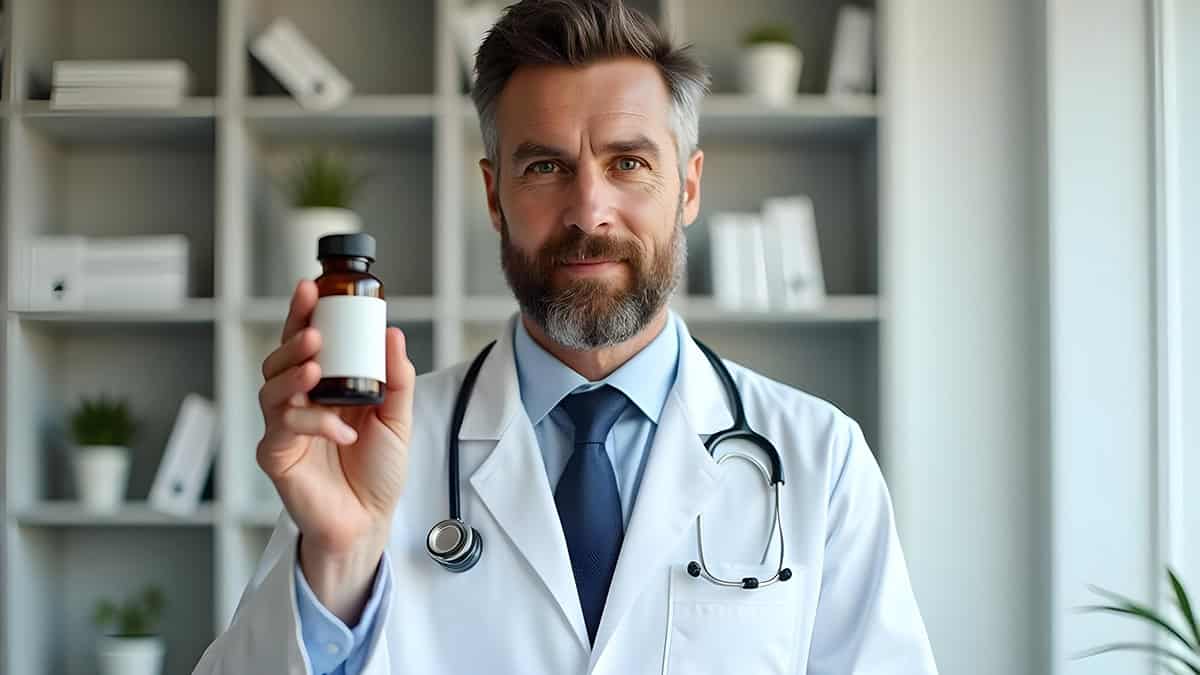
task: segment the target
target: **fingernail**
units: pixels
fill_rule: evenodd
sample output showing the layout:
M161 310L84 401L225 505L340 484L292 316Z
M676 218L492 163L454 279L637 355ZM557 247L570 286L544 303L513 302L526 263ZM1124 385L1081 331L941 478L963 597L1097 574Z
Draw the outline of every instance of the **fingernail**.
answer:
M357 432L352 428L344 425L339 433L340 440L345 443L353 443L357 438Z

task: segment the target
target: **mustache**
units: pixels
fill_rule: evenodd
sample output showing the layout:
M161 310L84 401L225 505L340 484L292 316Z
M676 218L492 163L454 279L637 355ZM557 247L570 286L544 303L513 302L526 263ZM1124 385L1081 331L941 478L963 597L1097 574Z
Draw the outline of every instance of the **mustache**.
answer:
M624 261L641 259L644 255L640 244L637 240L606 236L590 236L580 230L572 228L560 239L545 244L539 252L539 258L545 263L557 265L570 263L583 259L593 259L600 258Z

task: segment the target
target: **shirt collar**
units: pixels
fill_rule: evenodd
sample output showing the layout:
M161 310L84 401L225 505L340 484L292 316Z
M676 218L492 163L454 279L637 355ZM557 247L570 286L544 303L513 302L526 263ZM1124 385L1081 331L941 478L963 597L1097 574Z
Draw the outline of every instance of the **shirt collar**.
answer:
M651 422L657 423L676 376L679 351L678 337L674 313L670 312L662 330L651 342L607 377L597 382L590 382L544 349L529 335L520 316L515 320L514 337L514 352L522 401L531 422L535 426L558 405L563 398L577 389L587 390L608 384L619 390L636 405Z

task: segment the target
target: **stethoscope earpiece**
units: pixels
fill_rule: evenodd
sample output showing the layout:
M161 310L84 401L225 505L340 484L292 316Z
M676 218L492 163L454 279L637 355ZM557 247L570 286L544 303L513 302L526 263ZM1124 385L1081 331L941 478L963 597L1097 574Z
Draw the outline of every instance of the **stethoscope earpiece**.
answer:
M740 581L741 588L749 590L758 588L763 584L757 577L745 577ZM690 561L687 567L687 573L694 578L699 578L703 572L703 567L698 561ZM788 568L782 568L777 574L777 580L781 582L786 582L792 578L792 571Z

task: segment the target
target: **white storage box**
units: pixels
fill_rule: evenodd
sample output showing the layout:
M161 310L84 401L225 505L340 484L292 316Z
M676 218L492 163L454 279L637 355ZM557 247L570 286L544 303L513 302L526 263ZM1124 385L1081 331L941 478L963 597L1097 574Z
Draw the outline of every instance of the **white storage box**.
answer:
M185 235L166 235L93 238L69 235L40 237L31 240L26 261L25 288L15 288L13 300L17 306L36 311L55 311L92 308L157 309L180 307L189 295L189 243Z

